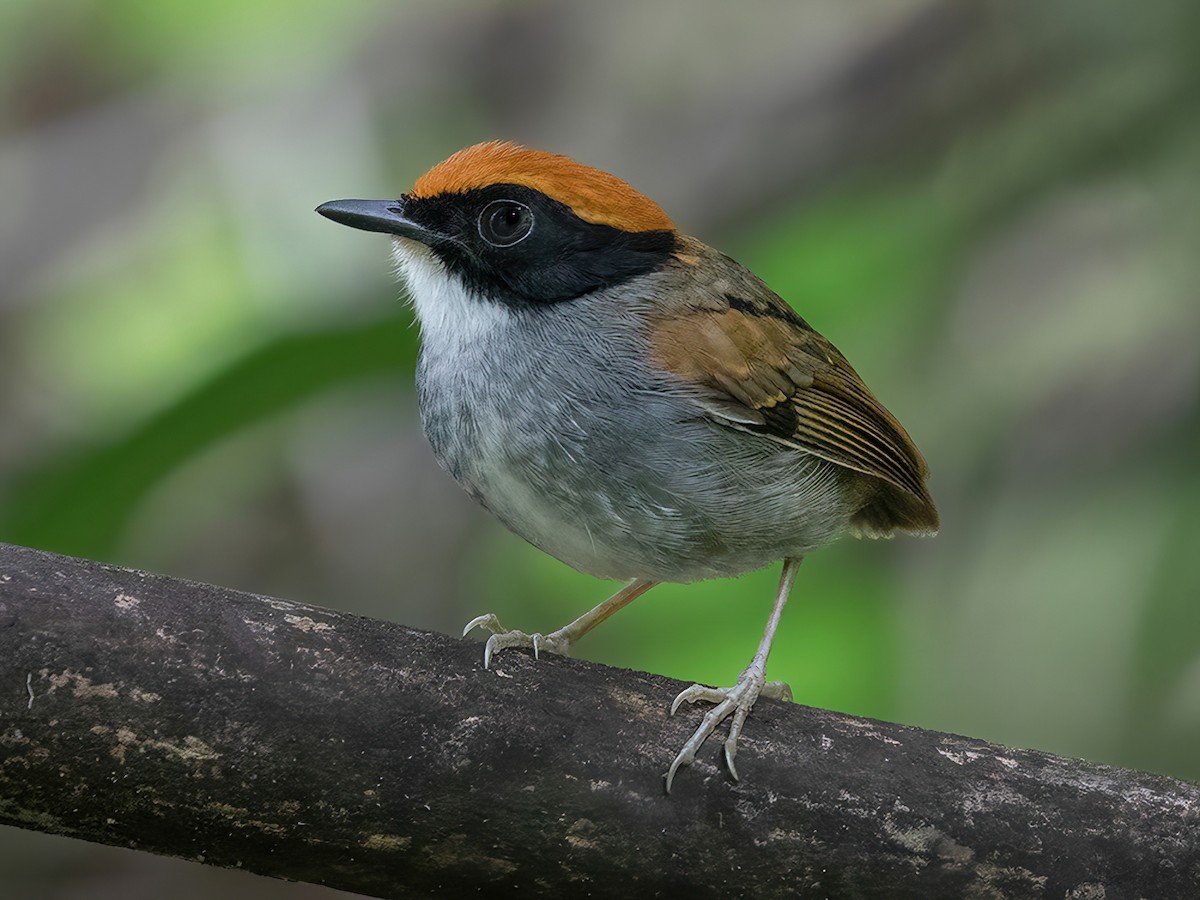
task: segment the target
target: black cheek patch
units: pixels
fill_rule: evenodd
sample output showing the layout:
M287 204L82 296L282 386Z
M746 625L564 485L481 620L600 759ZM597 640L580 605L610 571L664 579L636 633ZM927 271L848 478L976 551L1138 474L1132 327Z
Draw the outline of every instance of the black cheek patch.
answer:
M557 230L549 239L532 247L511 265L498 267L498 273L517 298L530 303L553 303L573 299L601 288L616 286L629 279L659 269L676 249L675 234L669 231L623 232L616 228L577 221L569 231Z
M514 306L563 302L655 270L667 262L678 246L675 232L667 230L629 232L610 226L588 222L578 217L569 207L523 185L500 184L478 189L417 201L432 228L448 238L431 246L440 259L474 291L492 300ZM528 237L509 247L495 247L481 238L477 225L478 214L492 201L508 199L523 203L534 212L534 227Z

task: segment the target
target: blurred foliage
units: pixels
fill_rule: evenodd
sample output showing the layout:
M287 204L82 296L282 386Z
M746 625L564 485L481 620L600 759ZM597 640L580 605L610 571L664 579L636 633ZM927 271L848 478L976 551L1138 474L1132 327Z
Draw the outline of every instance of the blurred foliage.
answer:
M138 506L166 475L218 441L347 380L362 380L406 363L406 371L415 365L415 337L408 314L352 328L335 328L278 338L231 362L214 376L174 398L171 404L112 441L61 457L30 472L12 490L6 500L5 539L11 542L102 560L118 555L119 540Z
M523 630L557 628L612 590L526 547L465 500L424 449L410 383L419 338L390 278L385 241L331 226L310 211L332 197L397 195L428 165L472 141L501 136L568 153L627 177L696 233L753 268L845 352L929 457L944 530L934 541L840 542L805 561L770 664L802 702L1200 779L1200 528L1191 512L1200 500L1200 296L1200 130L1197 8L1186 0L1041 4L924 2L688 4L282 2L165 4L134 0L9 1L0 18L0 539L273 593L451 631L484 610ZM597 660L716 684L731 684L758 642L778 573L769 569L735 581L659 587L588 638L580 651Z

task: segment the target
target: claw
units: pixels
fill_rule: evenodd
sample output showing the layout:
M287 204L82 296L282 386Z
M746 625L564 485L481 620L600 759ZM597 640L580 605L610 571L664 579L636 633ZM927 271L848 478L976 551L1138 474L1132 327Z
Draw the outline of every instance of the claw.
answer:
M693 759L685 759L682 753L675 758L666 774L665 790L668 795L671 790L673 779L678 768L682 765L690 765Z
M735 781L740 780L734 763L737 750L737 741L750 710L739 706L736 711L726 740L724 744L725 758L728 770Z
M476 627L492 633L485 644L484 667L488 668L493 655L501 650L513 647L527 647L533 650L535 659L540 659L541 650L568 657L574 643L586 633L624 606L654 586L655 582L636 580L631 582L609 598L572 622L547 635L538 633L530 634L504 628L494 614L490 613L478 616L464 626L463 637Z
M506 630L500 624L497 617L493 613L489 613L478 616L467 623L462 632L462 636L465 636L476 627L482 628L494 634L503 634Z
M724 718L729 715L734 706L734 701L724 697L715 708L707 713L699 726L675 758L666 776L666 790L669 794L674 776L679 767L692 764L698 750ZM699 685L694 685L676 698L677 703L685 695L691 694L697 696L711 692L720 694L718 690ZM690 696L686 698L690 701L695 698Z
M665 777L666 793L670 793L673 779L678 769L693 762L698 750L721 723L732 715L729 732L724 744L724 754L727 767L734 780L740 780L735 765L737 743L745 722L758 697L765 696L774 699L791 699L790 687L784 682L764 683L762 673L747 669L733 687L720 689L695 684L681 691L672 702L671 711L672 716L682 703L702 701L717 704L705 716L673 761Z
M538 633L530 634L521 631L504 628L494 614L489 613L479 616L467 623L463 632L464 636L476 627L480 628L491 633L485 643L484 652L484 668L489 670L491 660L496 653L509 648L529 648L533 650L535 659L539 659L541 650L565 656L569 655L571 643L569 638L563 634L563 630L546 635Z
M680 692L673 701L670 711L672 717L683 702L693 703L701 700L718 704L725 699L725 694L719 689L712 688L698 684L694 684Z

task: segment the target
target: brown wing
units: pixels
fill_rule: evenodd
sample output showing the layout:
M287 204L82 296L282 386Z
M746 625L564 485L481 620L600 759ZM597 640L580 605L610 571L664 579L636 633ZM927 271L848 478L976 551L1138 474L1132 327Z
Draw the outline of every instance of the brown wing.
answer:
M937 531L938 515L924 483L928 473L926 463L904 428L875 398L842 354L773 293L758 285L759 290L725 294L723 307L717 303L675 312L655 323L651 338L660 364L678 375L707 389L700 403L716 421L794 446L840 465L878 479L878 491L870 492L852 523L868 533L883 535L898 529L923 533Z

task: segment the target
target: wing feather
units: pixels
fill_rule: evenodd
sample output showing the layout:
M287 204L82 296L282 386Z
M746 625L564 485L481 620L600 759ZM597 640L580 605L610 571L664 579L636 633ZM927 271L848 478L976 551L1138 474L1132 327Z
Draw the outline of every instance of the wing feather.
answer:
M656 322L650 338L659 362L677 375L702 388L699 403L713 420L793 446L879 480L880 490L866 504L855 523L873 533L885 534L897 529L924 532L937 530L937 511L924 483L929 473L924 459L901 424L875 397L842 354L763 285L749 296L727 295L724 306L710 302L665 316Z

